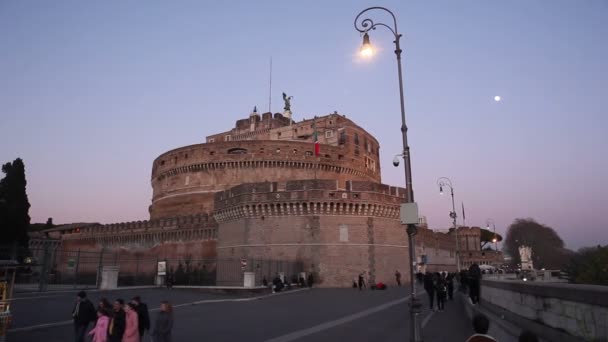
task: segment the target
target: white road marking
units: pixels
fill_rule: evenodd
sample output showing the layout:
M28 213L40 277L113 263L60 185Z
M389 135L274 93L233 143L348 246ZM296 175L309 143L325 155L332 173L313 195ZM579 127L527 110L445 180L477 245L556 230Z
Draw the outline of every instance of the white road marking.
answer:
M427 316L422 323L422 328L424 328L432 316L433 316L434 312L435 311L431 311Z
M362 318L387 309L394 306L406 302L411 297L407 295L407 297L389 302L366 310L331 321L326 322L309 328L296 331L282 336L276 337L264 342L287 342L296 340L306 336L314 334L361 318Z
M296 293L299 292L309 290L309 288L303 288L289 291L272 294L265 295L254 297L243 298L225 299L217 299L196 301L192 302L173 305L173 308L188 306L198 305L203 304L209 304L225 302L246 302L251 301L258 300L270 297L275 297L280 295ZM9 329L8 332L18 332L29 331L46 328L68 325L73 323L72 319L67 321L64 321L48 323L18 328ZM149 310L151 312L156 312L160 310L160 308L154 308Z

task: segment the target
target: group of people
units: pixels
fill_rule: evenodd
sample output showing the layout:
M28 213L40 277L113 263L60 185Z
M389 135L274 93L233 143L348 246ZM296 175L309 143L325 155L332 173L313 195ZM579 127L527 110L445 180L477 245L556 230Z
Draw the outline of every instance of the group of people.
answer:
M76 302L72 311L72 316L74 324L75 342L84 342L89 324L94 323L94 327L88 333L92 338L92 342L141 342L145 333L150 330L150 319L147 305L141 301L139 296L133 297L131 301L125 304L123 299L117 299L111 304L105 297L100 300L96 309L83 290L77 294ZM160 307L160 312L157 316L152 334L155 342L170 342L173 323L172 306L168 301L162 301Z
M422 276L422 280L425 290L429 296L430 310L435 311L434 303L436 297L437 311L441 312L445 310L446 299L453 300L454 282L454 273L440 272L432 273L428 272Z
M295 275L292 276L291 280L286 276L281 277L281 275L277 273L272 281L272 285L270 286L265 275L262 280L262 284L264 287L271 287L273 292L280 292L284 289L291 290L292 285L296 284L300 287L313 287L313 275L310 273L308 274L307 279L301 276L299 278Z

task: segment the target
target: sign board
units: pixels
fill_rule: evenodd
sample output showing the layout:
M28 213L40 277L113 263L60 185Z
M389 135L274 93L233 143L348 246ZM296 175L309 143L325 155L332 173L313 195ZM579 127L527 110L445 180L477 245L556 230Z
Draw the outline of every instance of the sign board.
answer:
M158 261L157 268L157 275L161 276L162 275L166 275L166 261Z

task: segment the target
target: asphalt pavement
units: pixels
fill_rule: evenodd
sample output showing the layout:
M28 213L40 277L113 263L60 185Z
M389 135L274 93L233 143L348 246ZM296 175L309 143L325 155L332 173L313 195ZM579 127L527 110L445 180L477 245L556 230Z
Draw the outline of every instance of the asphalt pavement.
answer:
M173 334L174 341L259 341L278 342L301 341L408 341L409 332L408 291L404 288L390 288L385 291L360 291L352 289L308 289L273 295L261 295L245 298L228 295L208 294L190 290L142 289L91 293L90 298L96 300L102 296L112 299L120 297L128 299L138 293L152 310L160 300L167 299L176 304ZM16 322L20 323L8 336L9 342L34 341L62 342L72 340L72 327L69 323L55 326L28 329L41 324L69 321L74 295L70 293L54 295L50 293L46 296L42 295L37 298L16 300L13 307ZM425 341L464 341L473 331L459 301L448 302L444 312L430 312L425 295L421 295L424 310L420 317L424 327ZM153 321L157 313L153 310L151 317Z

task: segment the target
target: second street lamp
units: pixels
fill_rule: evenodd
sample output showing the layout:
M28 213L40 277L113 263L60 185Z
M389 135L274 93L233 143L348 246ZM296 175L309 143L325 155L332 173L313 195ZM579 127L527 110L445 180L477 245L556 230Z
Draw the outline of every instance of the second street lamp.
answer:
M495 222L493 219L489 218L487 219L486 220L486 229L489 230L490 228L490 223L492 224L494 236L492 242L494 243L495 247L495 251L498 251L497 242L498 241L495 228Z
M406 187L406 202L401 205L400 215L402 224L407 224L408 245L409 253L410 286L411 290L410 299L410 342L422 342L423 340L419 316L421 312L421 303L416 297L416 287L414 275L415 270L414 266L416 262L415 249L415 236L417 232L418 216L417 207L414 201L414 195L412 185L412 180L410 154L410 150L407 138L407 129L405 111L402 73L400 39L402 35L398 33L396 17L391 11L383 7L370 7L360 12L356 17L354 23L355 29L363 34L363 43L361 49L361 54L365 57L371 57L373 54L373 50L370 40L369 31L374 30L378 27L383 27L389 30L393 34L398 71L401 118L402 123L401 128L403 148L402 156L404 160L404 167ZM379 22L374 22L371 18L366 18L359 21L359 17L369 11L382 11L389 14L392 18L392 26Z
M437 181L437 185L439 186L440 194L443 195L444 188L448 187L450 191L452 203L452 210L450 213L450 217L453 221L453 227L455 236L456 244L456 249L455 254L456 264L458 272L460 272L460 261L459 248L458 233L457 220L457 216L455 208L454 196L454 192L451 180L446 177L440 177Z

